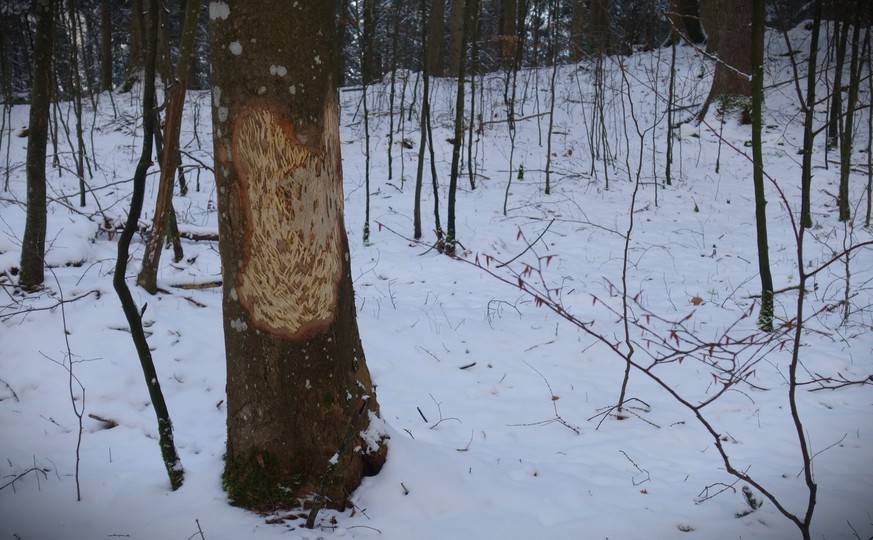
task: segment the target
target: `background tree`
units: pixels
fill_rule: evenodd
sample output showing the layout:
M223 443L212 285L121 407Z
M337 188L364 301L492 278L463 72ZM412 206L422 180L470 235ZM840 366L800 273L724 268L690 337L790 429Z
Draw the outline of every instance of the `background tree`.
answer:
M703 30L700 17L700 0L670 0L670 18L673 29L681 34L683 38L694 44L703 44L706 40L706 35Z
M100 54L101 58L100 85L100 89L106 91L112 90L113 82L112 26L112 17L111 0L101 0L101 33Z
M430 0L430 9L427 20L429 25L428 32L428 37L427 58L429 73L433 76L442 76L444 71L445 56L444 52L445 8L445 0Z
M48 134L49 107L51 96L53 35L55 2L51 0L39 0L34 2L34 10L36 17L36 32L34 38L32 87L26 162L27 188L27 211L25 229L22 243L20 285L26 289L34 289L44 282L44 264L46 229L46 149Z
M337 96L333 80L336 59L335 3L318 0L299 1L293 8L278 0L241 0L212 7L213 109L215 168L218 187L220 247L223 271L223 301L227 370L227 446L224 485L233 504L261 510L293 505L304 496L340 509L363 476L376 473L384 462L386 450L377 437L362 438L379 412L357 328L347 239L343 221L342 177Z
M184 25L174 80L168 90L166 122L162 140L160 177L151 233L147 241L141 269L137 283L151 294L157 293L157 274L167 225L174 223L175 211L172 203L174 174L178 160L178 149L183 110L188 80L193 62L195 42L200 2L196 0L186 0L184 16Z
M138 308L125 280L131 240L137 230L144 200L146 177L152 161L153 132L156 128L154 115L150 104L154 103L157 30L157 0L147 0L148 23L143 12L133 13L139 20L139 28L149 28L143 39L145 48L143 77L142 122L143 135L142 149L133 180L133 190L129 212L123 229L118 241L118 252L113 278L113 286L120 300L140 362L158 425L159 444L172 489L176 490L183 484L184 471L175 446L172 421L165 401L142 322L143 311Z
M701 12L708 37L707 52L717 58L710 93L700 113L700 118L704 117L710 105L715 101L722 101L729 104L734 101L741 109L742 121L747 124L751 121L748 100L752 93L750 78L751 70L751 27L752 17L750 0L706 0L701 6ZM734 98L746 98L738 103Z
M758 254L758 264L762 290L761 306L758 320L758 324L761 329L768 332L773 330L773 281L770 268L766 211L762 133L763 125L762 112L764 93L763 85L764 67L764 0L754 0L752 13L750 63L752 67L752 86L751 114L752 132L753 176L756 216L756 230Z

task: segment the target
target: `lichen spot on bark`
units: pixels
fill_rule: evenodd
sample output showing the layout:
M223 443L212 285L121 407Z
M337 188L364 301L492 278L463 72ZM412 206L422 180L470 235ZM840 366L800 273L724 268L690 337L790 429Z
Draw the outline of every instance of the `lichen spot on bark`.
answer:
M329 151L331 129L327 129L323 140L302 144L292 125L268 109L250 109L242 112L235 122L232 142L234 161L240 183L245 227L242 250L243 262L236 280L238 301L249 312L252 322L258 329L290 338L306 338L321 332L333 323L341 274L340 217L342 198L340 172Z

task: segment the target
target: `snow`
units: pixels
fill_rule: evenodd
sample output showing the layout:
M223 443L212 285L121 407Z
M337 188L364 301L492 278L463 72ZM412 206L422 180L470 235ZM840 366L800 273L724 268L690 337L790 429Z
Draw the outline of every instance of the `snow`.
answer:
M674 186L664 187L665 107L651 88L666 89L669 50L623 58L626 80L615 62L606 62L606 83L616 92L631 90L642 139L642 182L634 209L630 205L641 145L630 110L611 92L606 107L611 165L591 159L589 132L593 121L590 65L560 67L552 152L552 195L544 195L545 139L549 70L520 72L515 166L524 165L524 179L508 169L510 146L505 122L486 125L475 151L482 164L475 191L462 176L458 198L458 234L465 263L409 241L417 149L401 151L395 136L393 180L387 182L387 114L372 116L371 241L363 245L364 155L358 90L341 91L345 207L360 331L382 414L364 435L368 445L389 434L389 459L379 475L366 479L353 495L354 511L321 511L315 530L304 529L302 519L274 520L230 506L220 485L225 441L225 376L220 288L177 288L221 280L217 243L185 241L185 258L178 263L163 255L157 297L133 286L143 249L142 236L135 236L128 280L140 308L175 431L186 483L171 492L157 444L157 425L126 323L111 284L118 236L107 232L96 203L115 224L124 219L140 140L101 97L96 121L93 190L84 209L76 207L78 182L67 169L51 169L46 289L25 296L10 285L24 229L24 140L14 136L28 123L25 106L12 110L10 190L0 200L0 266L6 274L0 313L0 486L0 538L164 538L218 538L503 539L638 538L799 539L799 530L768 501L750 513L740 483L727 473L709 435L688 409L639 371L631 372L625 420L606 413L617 401L625 363L605 345L519 290L513 270L542 292L541 278L566 311L625 351L620 298L628 215L635 221L628 248L627 284L632 315L664 335L680 318L702 340L714 339L731 325L734 337L754 335L754 317L745 318L758 292L751 165L745 154L750 128L711 113L699 127L686 122L675 134ZM873 533L871 385L811 392L811 385L799 388L798 399L819 492L812 525L814 538L869 538ZM749 381L702 408L738 469L747 470L795 514L805 511L806 496L797 437L788 412L786 379L790 347L776 346L759 358L742 351L740 359L757 361ZM800 379L816 374L860 380L873 373L873 312L870 308L873 255L868 247L852 253L848 323L841 322L847 277L842 262L817 273L810 284L807 329L802 336ZM767 185L770 255L777 290L797 285L796 250L789 210L798 215L801 128L793 85L768 86L764 139L767 170L785 194L787 207L772 183ZM807 271L817 267L849 245L871 240L871 230L835 220L836 166L826 166L822 138L817 139L813 200L815 226L805 241ZM208 170L187 173L192 191L174 199L182 231L216 232L215 189ZM434 81L435 151L444 203L451 152L454 81ZM691 357L655 370L673 388L695 402L715 392L710 367ZM192 154L210 164L209 93L189 95L181 140ZM677 87L682 103L694 109L707 92L712 68L690 49L680 47ZM485 121L504 120L501 74L486 76ZM779 36L770 36L769 82L787 80L790 71ZM797 290L776 295L776 325L793 319ZM434 241L430 177L425 175L425 243ZM387 112L388 87L373 86L370 111ZM85 410L78 476L83 500L76 501L78 411ZM853 172L851 201L860 201L867 174ZM136 117L137 97L115 96L120 111ZM403 138L418 142L416 119L405 122ZM210 16L227 18L227 3L211 2ZM636 361L650 361L637 329ZM157 176L153 168L146 200L155 197ZM502 211L506 181L512 177L506 217ZM808 35L798 29L791 36L800 44ZM193 110L200 109L200 124L193 128ZM508 268L497 265L521 254ZM867 147L863 130L856 148Z

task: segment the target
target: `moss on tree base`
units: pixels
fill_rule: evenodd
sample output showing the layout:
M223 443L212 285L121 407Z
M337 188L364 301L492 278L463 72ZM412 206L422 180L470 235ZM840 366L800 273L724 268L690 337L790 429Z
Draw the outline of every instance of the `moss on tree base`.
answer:
M248 457L232 459L225 455L225 468L222 477L222 486L227 493L230 504L252 510L265 512L282 508L286 509L300 506L301 481L292 475L290 482L284 484L281 479L287 476L280 471L278 458L268 451L258 453L251 453Z

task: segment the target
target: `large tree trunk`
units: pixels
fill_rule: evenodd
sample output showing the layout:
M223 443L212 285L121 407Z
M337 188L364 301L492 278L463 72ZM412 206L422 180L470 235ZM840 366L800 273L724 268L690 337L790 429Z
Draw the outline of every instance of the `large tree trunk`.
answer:
M579 62L586 58L585 41L585 32L586 12L585 8L586 0L572 0L572 14L570 34L570 49L569 54L570 61L574 63Z
M589 41L593 50L598 54L611 54L610 33L611 33L609 8L610 0L590 0Z
M386 449L371 426L379 411L356 324L348 245L343 222L343 198L337 97L332 79L336 63L334 3L318 0L300 1L293 9L276 0L239 1L212 4L213 114L216 181L218 185L220 248L223 271L224 324L227 364L228 437L224 483L233 504L260 510L292 506L302 497L312 497L340 509L363 476L376 473L384 462Z
M516 29L517 17L517 4L516 0L501 0L501 11L500 30L501 34L500 39L500 62L502 67L509 69L514 66L517 38L518 38Z
M708 0L701 7L705 27L709 38L707 52L717 57L710 93L700 114L702 119L712 102L724 98L728 104L732 98L750 98L752 94L750 75L752 70L751 61L751 23L752 19L751 4L750 0ZM741 108L742 120L745 124L750 122L750 113L748 103L742 103Z
M54 27L54 2L50 0L38 0L34 4L37 20L33 56L33 72L26 163L27 189L27 212L21 252L20 285L26 289L35 289L44 282L44 263L46 228L46 149L48 134L48 119L51 94L51 74Z
M428 16L428 38L429 40L427 62L429 71L432 76L442 76L444 71L444 53L443 46L444 42L445 14L445 0L430 0L430 10Z
M670 0L670 21L673 31L681 33L683 37L693 44L700 44L706 41L706 34L704 33L700 18L700 0Z
M464 0L452 0L451 27L451 39L449 51L449 75L457 78L459 71L461 62L465 52L464 38L465 27Z
M713 101L724 100L729 105L735 98L750 98L752 94L751 74L752 70L751 52L752 36L752 6L750 0L705 0L701 7L701 14L709 39L706 50L717 58L709 94L699 116L703 118ZM748 99L738 102L743 123L750 123L751 119ZM725 17L724 13L730 13L730 17Z

